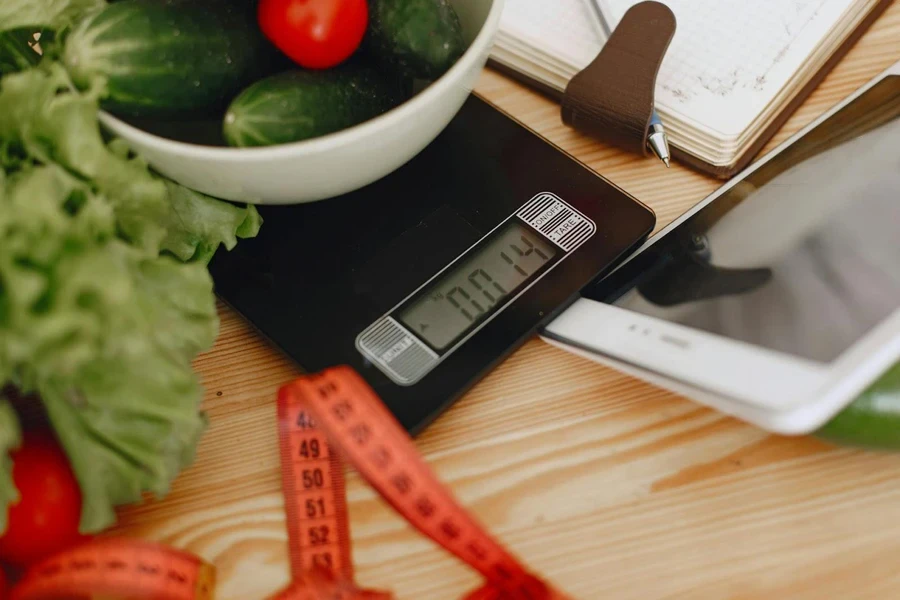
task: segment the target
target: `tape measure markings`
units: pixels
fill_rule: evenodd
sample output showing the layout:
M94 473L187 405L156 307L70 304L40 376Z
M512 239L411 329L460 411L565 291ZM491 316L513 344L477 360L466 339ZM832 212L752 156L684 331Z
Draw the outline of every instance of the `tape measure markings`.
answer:
M333 573L320 569L306 573L296 580L286 589L272 597L270 600L394 600L390 593L360 589L351 581L341 578L337 578Z
M195 556L162 545L134 540L114 539L98 539L79 546L41 562L30 570L11 592L11 600L45 600L58 599L63 592L70 597L110 597L149 598L156 600L211 600L215 585L215 569Z
M287 388L279 390L278 405L283 494L285 502L292 574L294 581L300 581L305 573L320 567L339 574L347 581L353 581L352 548L349 536L349 521L346 503L346 487L343 469L338 453L334 452L325 435L317 429L307 410Z
M409 436L365 381L350 367L337 367L312 376L305 376L279 389L277 401L278 432L292 583L271 600L390 600L394 597L388 592L361 589L354 583L351 545L343 461L345 457L382 497L416 529L483 574L488 583L465 596L465 600L569 600L529 572L462 507L428 467ZM114 538L102 538L64 552L33 567L12 591L11 600L58 600L62 598L127 598L131 600L213 600L215 569L194 555L157 544Z
M287 387L294 392L296 402L305 404L324 432L339 445L344 455L370 485L418 530L483 574L492 584L522 600L548 598L548 588L536 577L530 574L463 509L439 481L421 457L408 435L361 377L348 367L337 367L316 375L299 379Z

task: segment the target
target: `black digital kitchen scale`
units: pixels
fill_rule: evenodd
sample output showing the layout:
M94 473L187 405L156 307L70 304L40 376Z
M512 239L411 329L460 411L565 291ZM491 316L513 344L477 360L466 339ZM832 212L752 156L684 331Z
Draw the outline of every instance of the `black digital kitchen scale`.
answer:
M653 211L474 94L442 134L410 162L387 177L353 193L317 203L258 207L265 221L258 238L242 240L232 252L219 251L210 266L218 295L308 373L343 364L356 368L410 433L418 432L543 325L573 301L584 286L610 270L618 260L646 238L656 224Z

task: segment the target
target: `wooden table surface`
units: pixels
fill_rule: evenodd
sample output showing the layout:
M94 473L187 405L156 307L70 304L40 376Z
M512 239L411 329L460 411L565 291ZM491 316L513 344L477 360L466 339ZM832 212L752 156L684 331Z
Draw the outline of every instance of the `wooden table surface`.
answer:
M815 439L774 436L614 371L562 352L536 339L529 342L416 439L418 446L439 476L488 528L528 565L577 599L728 598L895 598L900 591L900 456L837 448ZM193 467L178 478L168 498L122 511L119 533L162 541L197 553L218 566L219 599L261 599L289 583L285 524L279 479L274 400L277 387L299 373L229 310L222 308L222 330L216 347L196 362L206 385L205 407L212 422ZM393 590L399 599L457 599L479 583L476 574L409 528L351 470L347 489L359 583ZM720 183L676 165L668 172L654 159L633 158L561 126L557 105L495 73L486 70L477 91L657 210L660 228L717 187ZM900 58L900 3L895 2L774 139L775 144Z

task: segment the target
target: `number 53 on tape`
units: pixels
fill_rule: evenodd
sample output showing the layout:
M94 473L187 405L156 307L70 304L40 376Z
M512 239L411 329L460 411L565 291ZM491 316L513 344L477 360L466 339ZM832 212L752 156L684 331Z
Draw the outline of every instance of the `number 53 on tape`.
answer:
M283 482L294 584L278 598L316 599L335 598L390 598L389 593L362 591L354 587L344 479L341 458L346 458L372 487L414 527L480 572L486 578L486 585L467 596L471 600L565 600L565 596L531 573L484 530L452 496L429 469L409 437L365 381L349 367L338 367L313 376L302 378L280 389L278 404ZM327 589L340 595L321 595Z
M523 566L482 528L437 480L415 448L413 442L363 379L350 368L341 367L299 379L281 388L278 397L278 427L292 575L292 584L273 598L280 600L390 600L391 593L358 589L354 580L342 458L347 459L396 511L421 532L480 572L486 579L485 585L466 596L466 600L569 600ZM102 539L64 552L34 566L12 590L11 600L109 599L122 600L211 600L214 596L214 567L189 554L163 546L123 539Z

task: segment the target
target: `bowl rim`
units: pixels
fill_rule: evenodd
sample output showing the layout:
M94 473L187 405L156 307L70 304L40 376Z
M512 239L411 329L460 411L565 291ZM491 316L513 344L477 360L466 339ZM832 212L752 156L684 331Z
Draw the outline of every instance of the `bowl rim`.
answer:
M112 133L128 142L140 144L171 155L189 156L194 159L230 161L242 161L252 159L264 160L309 155L332 150L357 142L362 138L374 137L389 130L395 120L410 117L422 107L440 97L479 60L482 52L488 52L499 25L505 0L491 0L491 7L479 31L463 54L450 69L414 97L380 115L346 129L311 139L271 146L251 147L246 148L211 146L173 140L147 132L126 122L103 110L100 111L100 120Z

